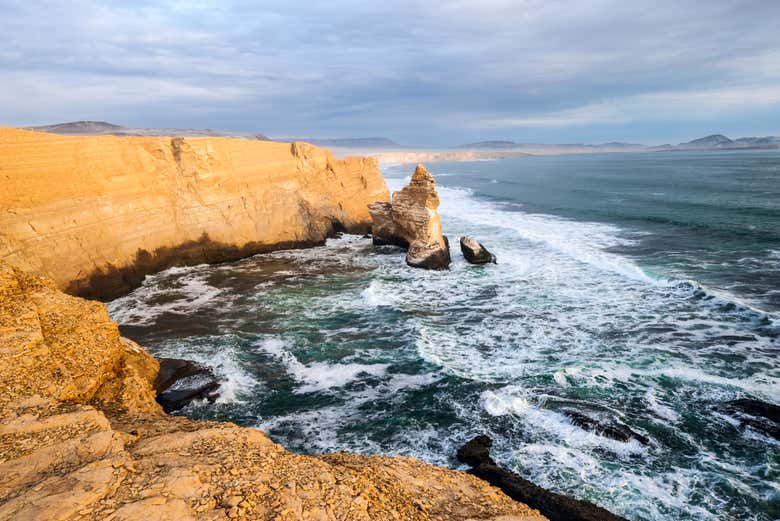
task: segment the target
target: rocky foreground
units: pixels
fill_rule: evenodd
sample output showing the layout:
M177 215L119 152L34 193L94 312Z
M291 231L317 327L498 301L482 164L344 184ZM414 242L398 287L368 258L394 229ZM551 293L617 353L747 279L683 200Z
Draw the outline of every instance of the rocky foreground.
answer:
M63 294L49 279L29 275L0 261L0 520L114 519L119 520L261 519L288 520L406 520L452 519L536 521L546 518L481 480L465 473L431 466L410 458L361 456L343 453L309 456L290 454L260 431L228 423L202 422L166 415L156 401L153 386L160 364L135 343L121 337L103 304Z

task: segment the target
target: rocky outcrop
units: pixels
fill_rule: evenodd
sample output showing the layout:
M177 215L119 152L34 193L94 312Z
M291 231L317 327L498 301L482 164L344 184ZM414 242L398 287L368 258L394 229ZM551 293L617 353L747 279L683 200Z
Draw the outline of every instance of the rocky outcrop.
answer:
M592 416L582 412L569 409L565 409L561 412L568 417L572 424L584 430L596 433L602 436L626 443L634 440L643 445L650 445L650 439L643 435L637 432L615 418Z
M167 370L160 376L160 364L132 342L123 339L102 304L62 294L52 281L25 273L0 261L0 520L61 520L110 519L115 521L244 519L249 520L444 520L542 521L546 518L483 481L466 473L435 467L410 458L363 456L339 453L311 457L289 453L258 430L220 422L201 422L165 414L154 399L154 383L167 382L188 368L166 362Z
M391 203L379 202L369 205L369 210L372 220L372 233L374 245L391 244L407 248L406 261L410 266L429 269L448 269L451 260L448 241L442 232L441 221L437 211L439 200L433 176L422 165L418 164L408 186L393 194Z
M241 139L89 136L63 136L0 127L0 260L53 279L57 286L71 294L93 298L112 297L134 288L149 274L171 266L232 260L275 249L318 245L336 231L368 232L371 222L367 204L388 199L389 192L374 159L355 157L337 160L327 151L304 143L285 144Z
M212 370L193 361L169 358L159 358L159 371L154 383L154 387L157 394L157 400L166 412L171 412L182 408L192 402L198 400L206 400L213 402L219 395L220 384Z
M744 397L716 405L715 408L719 413L726 413L738 419L741 428L749 427L767 436L780 440L780 406L751 397Z
M117 326L110 320L104 304L72 297L58 291L51 280L24 274L21 270L0 262L0 410L4 411L17 401L34 396L60 403L87 403L92 402L108 404L113 410L128 413L140 412L153 414L162 413L151 387L159 369L159 363L133 342L120 336Z
M470 237L460 237L460 245L461 251L467 261L472 264L497 263L496 256L487 250L481 243Z
M471 440L458 450L457 455L458 460L472 467L471 473L499 487L506 494L537 509L551 521L628 521L590 502L575 499L551 492L528 481L513 473L498 466L490 456L492 441L488 436L480 435Z

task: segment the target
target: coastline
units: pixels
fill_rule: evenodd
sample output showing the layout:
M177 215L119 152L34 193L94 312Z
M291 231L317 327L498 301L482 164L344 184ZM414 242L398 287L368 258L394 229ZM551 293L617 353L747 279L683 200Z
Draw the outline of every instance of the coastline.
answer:
M331 148L336 158L352 155L362 155L374 158L381 164L409 164L422 163L484 161L521 157L602 154L613 154L673 152L751 151L770 150L778 150L777 145L763 146L719 147L715 148L671 146L667 147L613 147L578 145L561 146L557 145L528 145L520 147L500 149L394 149L360 148Z
M126 344L124 347L124 354L113 355L118 362L110 362L113 366L93 397L86 401L82 398L76 398L75 403L85 403L89 407L93 407L98 414L103 414L105 418L112 426L110 431L102 436L108 435L125 439L133 431L137 431L139 425L150 426L155 432L163 430L170 433L176 433L176 436L181 436L181 431L190 432L189 429L200 430L207 429L202 425L212 425L207 422L196 422L192 420L187 420L192 423L184 422L184 419L170 420L163 421L148 417L142 418L152 413L135 411L133 417L128 417L128 411L118 409L127 408L126 397L132 394L149 395L148 384L149 378L140 374L149 371L149 366L154 366L154 361L148 355L144 357L142 348L137 346L128 348ZM167 262L148 263L148 274L156 273L169 265L184 265L195 264L206 261L206 257L195 257L190 261L182 257L183 254L186 257L188 249L192 249L198 255L202 255L203 251L209 252L208 236L202 242L196 241L192 246L186 246L180 250L173 248L170 251L162 250L164 254L159 256L169 259ZM57 400L46 405L39 405L30 406L25 404L32 403L36 403L37 398L33 400L32 395L26 395L23 399L19 401L22 406L18 408L16 403L8 407L6 412L10 412L12 417L19 418L28 414L35 414L39 419L46 420L54 412L61 411L64 403L74 403L74 398L69 398L65 401ZM386 471L383 465L394 466L398 460L397 458L387 458L387 461L378 466L364 460L362 456L345 455L342 459L333 459L338 462L337 466L346 465L352 468L356 468L363 469L367 467L376 470L377 468L380 474ZM500 474L495 474L494 469L485 475L494 479L497 475L502 476L500 479L504 481L497 481L493 484L500 484L505 481L508 485L507 492L509 496L522 499L523 495L517 496L513 496L517 491L530 490L535 494L536 489L527 487L523 482L521 478L506 476L503 472ZM30 296L30 300L34 302L34 306L38 306L42 300L48 300L49 297L42 298L40 288L46 286L47 284L24 279L24 282L16 282L17 285L24 288L38 288ZM103 289L98 292L104 294L111 293L112 284L125 283L128 277L130 272L126 272L113 278L107 277L103 282ZM85 338L89 336L89 333L70 330L63 337L68 344L66 345L72 346L84 341ZM236 246L227 246L221 244L211 250L218 254L216 259L209 260L209 262L219 262L233 260L230 257L224 258L226 249L231 256L231 248L240 249ZM595 424L593 423L592 418L587 418L583 416L571 416L572 422L586 430L588 427L593 428ZM59 366L62 361L58 360L46 359L45 357L50 355L52 350L50 348L48 355L44 350L40 352L44 353L32 357L41 356L45 358L34 363L41 363L47 367L51 365L55 367ZM64 360L65 366L71 366L75 365L87 367L94 362L90 360L84 361L77 358L73 358ZM126 443L124 449L116 449L128 453L130 458L136 458L139 456L134 452L135 442L130 443ZM278 244L261 244L265 251L276 251L288 245L276 243ZM7 341L7 345L11 351L19 348L28 349L28 347L14 344L14 338L7 337L2 340ZM113 292L116 294L124 294L134 285L129 283L126 287L113 286ZM326 222L326 237L331 234L336 233L338 226L334 226L334 221L330 221L330 228L328 228ZM10 372L14 367L9 365L4 368L7 372L4 376L9 382L16 376ZM108 328L117 327L114 325L100 325L103 323L99 321L97 325L93 324L93 329L102 330ZM179 461L177 464L179 469L189 469L191 462ZM241 430L231 431L229 435L224 433L226 437L230 438L234 436L242 437ZM413 474L424 473L427 467L422 467L423 471L415 467L414 469L410 468L409 472ZM17 435L19 431L12 431L18 427L14 421L8 424L10 431ZM344 176L353 175L348 172L346 173L333 174L337 182ZM209 171L200 170L196 172L197 176L208 175L212 175ZM334 164L325 162L325 174L329 176L331 175L328 165ZM289 244L289 246L317 246L313 243L307 244ZM51 337L51 333L44 333L44 343L49 341ZM161 457L169 458L173 455L169 452L161 452ZM46 329L41 326L34 326L27 329L27 332L34 331L36 327L39 329ZM432 497L436 496L438 492L433 492L427 490L423 493L428 494ZM42 309L48 310L43 313L46 314L51 312L52 307L48 305ZM230 503L225 503L222 507L228 507L227 511L237 506L231 506ZM99 424L104 421L98 415L93 423L97 422ZM16 195L19 200L24 199L24 194L20 192ZM253 254L245 252L239 256L233 258L239 258ZM31 227L39 228L37 221L33 221ZM113 387L113 390L106 390L109 382L116 382L108 387ZM521 485L519 488L511 484L516 483L519 478ZM138 378L145 379L148 383L139 383ZM303 259L308 256L310 252L303 252ZM328 459L324 456L311 456L320 459ZM224 478L219 476L218 480L212 483L216 484ZM241 497L245 498L248 493L241 492ZM64 308L56 311L58 313L65 313ZM143 407L157 407L153 404L148 404ZM361 230L360 225L358 225L352 230ZM311 362L303 358L303 363L309 364ZM483 166L499 165L498 164L488 163ZM208 192L201 192L201 196L208 195ZM24 217L29 221L31 213ZM552 514L547 513L548 518L553 519ZM309 209L308 215L312 215L312 209ZM66 289L70 286L67 282L64 286ZM474 432L470 430L463 430L460 432ZM371 480L378 479L372 474ZM450 196L454 195L450 192L444 192ZM114 397L106 398L106 393ZM31 428L37 429L39 427L31 427L29 426L24 429ZM501 241L488 243L490 244L501 243ZM227 430L234 428L240 429L234 425ZM122 425L121 428L114 427L114 425ZM380 455L373 458L385 458ZM26 352L19 356L26 357ZM210 437L213 433L209 433L205 436ZM220 271L227 267L219 267ZM94 289L98 289L98 285L94 285ZM9 311L9 317L14 311ZM128 381L128 375L133 376ZM259 440L257 444L264 445ZM142 279L144 275L141 275L138 280ZM261 450L255 447L263 453L266 449ZM41 379L47 381L46 376ZM635 437L635 433L628 433ZM443 452L449 453L452 451L448 450ZM255 498L250 503L254 504ZM127 341L121 340L121 342L127 343ZM296 450L302 450L298 446ZM182 452L190 452L188 449ZM204 506L198 503L198 507ZM131 384L130 380L136 382ZM30 413L33 409L35 413ZM602 424L599 428L604 428ZM618 432L613 430L608 432ZM226 472L230 472L229 467ZM100 403L95 401L97 398ZM502 459L505 455L506 454L502 454ZM374 285L368 288L370 290ZM200 457L205 455L201 453ZM48 479L53 476L47 476ZM103 199L102 203L106 203ZM229 426L232 424L224 424ZM169 424L169 421L174 422ZM185 497L185 504L187 501Z
M340 231L364 234L371 227L367 204L387 200L390 194L374 159L361 157L334 158L329 151L303 143L279 143L244 139L89 136L65 136L0 127L0 157L3 161L4 189L0 194L0 206L7 210L0 215L0 258L32 273L48 276L70 294L94 298L110 298L138 286L144 276L172 266L229 261L280 248L314 246Z
M122 183L155 170L155 152L170 166L155 174L181 179L173 198L190 198L196 183L217 175L217 189L229 181L215 166L215 148L234 145L208 138L175 142L157 138L46 138L29 132L4 130L0 147L11 191L4 192L0 271L0 341L5 362L0 363L0 476L0 517L133 519L151 515L166 519L302 519L307 517L326 519L516 519L520 521L544 521L545 517L486 483L463 472L429 465L410 458L353 455L344 453L309 456L291 454L269 440L263 432L229 423L199 421L166 415L155 400L154 384L160 364L135 343L122 337L103 304L64 294L60 290L103 297L128 291L146 275L172 265L231 260L258 252L231 245L213 248L207 239L190 247L180 220L174 228L184 249L161 250L131 237L128 250L146 263L109 261L75 255L65 264L56 261L69 251L118 252L118 245L128 243L124 230L150 224L147 210L141 223L131 218L129 228L114 217L107 230L90 236L74 216L89 216L118 206L109 202L111 184L89 185L57 151L57 146L72 147L80 142L87 153L78 163L85 172ZM272 144L298 166L284 178L290 194L306 194L308 203L293 205L304 210L286 232L311 242L262 242L263 250L317 244L336 231L364 232L368 223L363 217L366 200L386 199L387 189L374 161L358 158L340 163L309 145ZM138 142L142 172L102 171L93 149L101 148L102 161L126 161ZM81 275L98 265L123 266L100 279L83 286ZM320 174L335 183L340 198L330 204L328 187L321 184L319 206L313 204ZM41 153L54 168L39 170L38 180L25 175L29 168L41 169ZM204 202L212 195L202 190L195 192L197 201ZM344 188L352 178L359 197ZM74 198L66 205L56 196L63 193ZM91 191L101 196L99 205L86 195ZM78 180L79 187L68 187L68 175ZM208 239L202 220L195 228ZM129 204L130 215L137 211L137 204ZM54 187L47 175L60 179ZM181 152L191 145L195 154ZM37 161L25 161L34 152ZM182 258L187 249L196 253ZM255 142L236 140L254 147Z

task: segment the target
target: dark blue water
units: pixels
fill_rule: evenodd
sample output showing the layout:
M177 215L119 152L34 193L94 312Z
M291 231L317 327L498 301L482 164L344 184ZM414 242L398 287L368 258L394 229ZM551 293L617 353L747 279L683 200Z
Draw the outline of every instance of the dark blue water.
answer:
M780 151L755 151L585 155L529 158L475 163L439 163L436 168L448 173L440 182L445 185L467 187L485 199L522 205L523 211L561 216L578 221L600 222L618 226L622 230L645 234L642 240L621 251L630 256L648 272L663 277L689 278L735 294L767 310L780 311Z
M111 303L110 311L125 333L159 355L192 358L214 366L225 379L219 403L196 405L183 412L194 417L225 419L260 427L293 451L316 452L335 450L413 455L434 463L455 466L454 449L475 434L486 432L496 440L495 459L541 485L597 503L631 519L777 519L780 507L778 441L759 428L745 424L728 403L741 397L780 403L780 153L775 151L541 157L428 165L439 183L443 226L455 245L460 234L474 235L498 255L499 265L469 266L456 254L450 272L429 272L406 267L399 249L373 247L369 240L346 236L320 248L262 255L227 265L178 268L150 277L132 294ZM576 420L576 414L633 432L631 440L617 440ZM414 167L396 164L383 169L393 190L401 187Z

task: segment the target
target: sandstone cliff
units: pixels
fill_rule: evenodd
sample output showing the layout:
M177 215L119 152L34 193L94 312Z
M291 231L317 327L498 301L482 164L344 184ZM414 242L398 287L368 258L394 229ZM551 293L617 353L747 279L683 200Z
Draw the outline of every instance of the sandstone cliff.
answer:
M328 151L303 143L288 144L235 139L90 136L71 137L0 127L0 259L29 271L47 276L68 293L95 298L115 296L137 286L145 275L173 265L230 260L274 249L320 244L333 231L367 232L370 227L367 204L388 199L388 190L374 159L351 157L337 161Z
M406 457L371 457L339 453L317 456L290 454L259 431L226 423L200 422L164 414L154 400L151 384L159 367L140 347L120 337L117 326L109 320L104 305L60 293L53 282L24 272L0 261L0 520L66 520L109 519L118 521L250 519L255 520L456 520L539 521L545 518L484 482L466 473L430 466Z
M369 208L372 220L372 231L374 244L394 244L408 249L406 261L410 266L431 269L447 269L450 263L449 243L442 232L441 221L437 211L439 201L433 176L422 165L418 164L408 186L393 194L391 203L381 202L372 203Z

